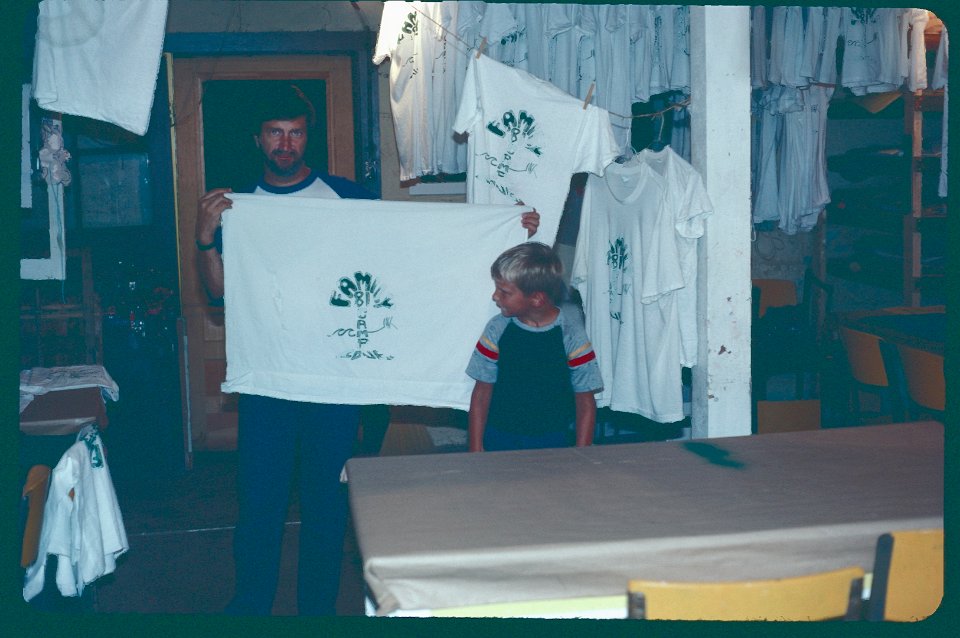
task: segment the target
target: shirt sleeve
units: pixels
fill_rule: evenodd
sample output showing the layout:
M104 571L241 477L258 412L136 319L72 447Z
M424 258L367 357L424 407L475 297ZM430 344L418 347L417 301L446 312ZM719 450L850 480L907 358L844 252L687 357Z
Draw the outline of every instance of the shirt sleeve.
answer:
M577 308L571 305L564 305L561 310L563 317L562 327L567 360L571 375L571 381L574 392L592 392L600 390L603 386L595 353L586 333L580 312Z
M499 340L503 333L509 319L499 315L490 320L487 324L474 349L466 370L466 374L475 380L490 383L495 383L497 379L497 365L499 357Z
M391 58L396 51L399 39L403 34L401 30L405 27L410 28L405 23L406 14L412 11L405 2L389 1L384 4L381 19L380 27L378 31L378 37L372 60L374 64L379 65L387 58Z
M479 63L475 56L471 54L463 84L458 110L452 128L455 133L468 133L479 118L481 110L479 93L477 86L477 72L476 68Z
M580 137L576 144L577 156L574 172L585 172L602 175L604 170L621 152L612 131L608 111L590 104L585 114L586 120L582 128Z

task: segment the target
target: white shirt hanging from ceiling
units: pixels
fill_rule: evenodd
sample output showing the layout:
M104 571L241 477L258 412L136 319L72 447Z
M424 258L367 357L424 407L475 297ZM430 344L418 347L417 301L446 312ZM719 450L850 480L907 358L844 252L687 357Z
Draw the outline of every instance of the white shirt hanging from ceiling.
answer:
M524 71L506 66L486 56L470 58L461 104L454 125L455 131L469 133L468 148L467 202L482 204L523 204L537 209L541 219L536 239L550 245L554 243L572 175L578 172L599 173L619 155L619 149L613 137L607 112L572 96Z
M587 329L597 354L603 380L603 390L596 399L599 406L637 414L659 422L675 422L684 419L681 368L697 364L696 244L704 229L704 220L712 208L699 174L669 147L657 152L645 150L625 164L611 164L602 177L588 177L571 282L583 298Z
M43 0L39 6L33 73L33 96L40 107L49 111L81 116L115 124L138 135L143 135L148 127L162 50L168 4L167 0Z
M904 9L866 8L843 8L843 35L845 43L841 73L841 84L849 88L854 95L898 90L906 77L902 74L899 21Z
M441 173L456 174L466 171L466 152L463 144L456 143L449 127L459 101L459 92L466 66L466 46L447 37L457 20L458 3L402 2L387 2L384 7L373 62L379 64L390 57L390 99L400 164L400 180L407 181L424 175Z

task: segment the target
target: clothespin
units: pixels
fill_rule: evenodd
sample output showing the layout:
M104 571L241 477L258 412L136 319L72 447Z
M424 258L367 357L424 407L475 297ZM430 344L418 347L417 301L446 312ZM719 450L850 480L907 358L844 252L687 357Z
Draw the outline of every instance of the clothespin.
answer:
M591 82L591 84L586 95L583 106L583 110L586 110L591 100L592 96L595 86L595 82Z
M483 37L479 46L476 53L476 58L479 59L487 43L487 38Z

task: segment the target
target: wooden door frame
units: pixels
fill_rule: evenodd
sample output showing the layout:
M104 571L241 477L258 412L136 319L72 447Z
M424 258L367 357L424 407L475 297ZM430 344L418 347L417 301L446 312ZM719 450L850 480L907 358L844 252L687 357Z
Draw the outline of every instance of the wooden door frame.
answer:
M209 34L205 38L190 33L188 38L169 38L165 47L174 57L174 116L177 140L177 219L180 262L180 285L182 324L191 344L182 360L184 433L199 450L206 448L207 414L223 414L225 399L216 388L208 387L208 361L216 368L217 359L225 359L222 338L222 309L210 305L199 280L193 243L198 197L204 192L201 95L203 82L209 80L276 79L294 77L325 80L332 89L327 91L327 113L329 168L331 173L354 179L379 193L379 175L374 171L361 171L361 167L378 166L369 156L377 153L375 118L369 117L377 80L371 63L372 39L358 33L345 48L342 37L325 38L320 34L281 34L283 38L272 38L265 34ZM184 373L190 369L189 381Z
M175 59L199 57L298 55L315 55L344 57L350 59L351 88L353 100L353 125L355 140L354 176L357 182L372 193L379 195L381 191L379 168L380 146L379 115L379 98L377 69L372 60L376 39L376 32L369 30L356 32L330 32L326 31L304 32L222 33L167 33L164 42L164 51L172 54Z

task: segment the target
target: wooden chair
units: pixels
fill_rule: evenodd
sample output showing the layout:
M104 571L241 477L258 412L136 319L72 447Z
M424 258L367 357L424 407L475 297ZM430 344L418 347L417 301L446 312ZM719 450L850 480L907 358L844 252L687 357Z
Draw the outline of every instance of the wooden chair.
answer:
M21 567L26 568L36 560L38 552L40 534L42 527L44 509L46 501L51 469L45 465L33 465L28 472L22 492L22 498L27 500L27 513L22 540Z
M725 621L766 620L813 621L833 619L856 620L860 618L862 589L864 573L860 567L847 567L842 569L780 579L722 582L671 582L640 580L630 580L628 586L628 617L655 620L721 620Z
M823 365L825 357L823 349L824 318L831 308L832 288L817 277L809 268L804 274L802 301L798 301L796 287L792 281L760 279L754 280L752 344L753 390L758 399L766 399L766 384L772 376L782 374L795 374L795 399L803 399L807 376L813 376L813 387L817 388L817 376Z
M806 399L808 400L756 401L757 434L763 434L809 430L816 430L821 428L821 403L819 399Z
M890 385L880 347L880 338L875 335L850 328L846 326L840 326L839 331L844 348L852 381L850 397L857 422L862 424L864 415L861 405L861 391L877 396L881 405L877 414L889 420L892 415L890 396Z
M916 405L910 408L911 417L920 416L915 406L931 411L942 417L945 406L945 398L946 394L943 356L904 345L898 344L897 349L903 370L906 384L906 391L909 401Z
M943 598L944 558L944 533L942 529L899 531L881 535L878 540L869 602L866 615L868 620L907 621L922 620L935 612Z
M753 279L752 284L755 290L754 297L758 304L757 309L757 317L764 317L768 308L773 307L794 306L798 304L797 288L794 282L789 280L773 279Z

